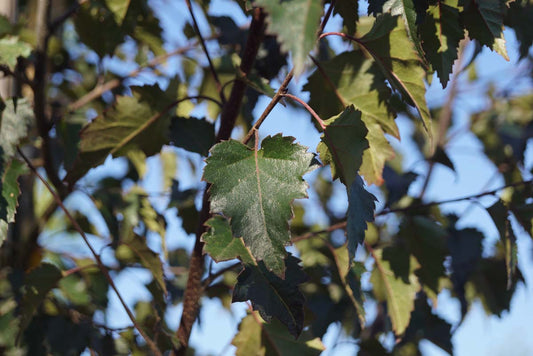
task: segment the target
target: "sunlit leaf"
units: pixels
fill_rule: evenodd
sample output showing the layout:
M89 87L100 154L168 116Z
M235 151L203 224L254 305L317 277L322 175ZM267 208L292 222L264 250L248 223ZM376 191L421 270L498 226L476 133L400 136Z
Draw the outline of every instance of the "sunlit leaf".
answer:
M382 259L382 250L375 250L373 256L375 259L375 266L370 279L373 286L373 290L376 297L379 301L386 301L388 314L392 323L393 330L396 335L402 335L408 326L410 321L411 313L414 309L415 294L419 291L420 287L414 274L410 274L408 283L395 276L390 267L389 262Z
M209 227L208 231L202 235L202 239L205 243L204 248L204 252L206 252L217 262L238 258L247 264L255 264L254 260L250 253L245 246L242 238L233 238L229 222L221 216L214 216L204 224Z
M246 245L257 260L263 260L267 268L279 275L283 275L285 266L283 261L286 255L285 246L289 241L288 219L292 218L291 203L294 199L306 197L307 184L301 178L309 169L313 156L303 147L293 143L293 138L278 135L263 139L260 149L256 151L234 140L226 141L215 145L211 150L211 155L207 160L207 165L204 170L204 179L212 184L210 190L211 212L221 212L230 219L234 236L243 238Z
M32 51L32 47L27 43L22 41L15 37L8 36L0 39L0 64L6 65L11 71L14 71L17 64L17 59L20 57L28 57Z
M5 102L5 108L0 111L0 146L2 149L3 157L6 162L15 154L17 145L28 135L28 128L34 121L34 116L33 111L27 99L11 99L6 101Z
M131 0L105 0L105 2L108 8L113 12L115 20L120 26L124 20L125 17L131 2Z
M21 192L17 179L27 171L26 165L16 160L12 160L9 162L3 162L2 150L0 146L0 247L7 236L8 224L15 222L15 216L18 205L18 198Z

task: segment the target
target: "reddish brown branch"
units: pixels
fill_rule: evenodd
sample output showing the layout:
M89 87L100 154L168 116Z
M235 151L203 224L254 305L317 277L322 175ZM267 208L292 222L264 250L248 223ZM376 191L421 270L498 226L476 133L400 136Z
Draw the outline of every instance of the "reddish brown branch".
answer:
M184 293L183 308L183 312L177 332L177 336L180 343L180 347L172 352L175 355L185 355L187 349L191 331L199 311L199 302L203 292L202 276L204 269L203 243L200 238L205 231L204 224L210 216L210 209L208 187L205 189L196 236L195 245L192 252L189 268L189 274L186 288ZM256 8L254 11L247 41L241 63L240 70L242 74L247 75L251 70L264 35L265 25L265 15L260 8ZM246 83L241 80L237 80L233 86L229 99L225 104L221 116L221 126L217 135L217 141L226 140L229 138L234 127L236 118L239 112L246 87Z
M314 110L306 103L301 99L291 94L282 94L283 97L286 97L291 99L297 102L303 106L311 115L317 122L319 126L320 126L322 130L325 130L326 126L324 122Z

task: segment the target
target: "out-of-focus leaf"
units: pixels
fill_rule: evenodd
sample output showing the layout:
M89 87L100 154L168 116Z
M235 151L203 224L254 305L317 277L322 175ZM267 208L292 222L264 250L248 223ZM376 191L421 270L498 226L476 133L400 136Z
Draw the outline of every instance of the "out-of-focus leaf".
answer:
M149 103L141 100L140 95L128 96L118 97L116 105L102 116L97 118L81 131L80 152L72 170L67 173L66 181L73 182L80 178L91 168L102 163L110 153L113 157L124 155L131 149L140 149L148 156L158 153L167 141L167 131L169 126L168 115L159 111Z
M21 313L20 330L17 339L19 338L21 333L27 328L35 312L47 295L57 284L62 277L62 272L53 265L48 263L44 263L32 270L25 278L23 296L21 302Z
M0 39L0 64L6 65L11 71L14 71L17 64L17 59L20 57L27 57L31 54L32 48L28 43L22 41L15 37L8 36Z
M414 172L410 172L404 173L400 175L392 168L386 165L383 171L383 175L385 183L388 193L388 197L387 201L386 206L391 206L398 201L407 194L408 191L411 184L417 179L418 175Z
M415 302L415 308L411 315L411 321L405 333L404 342L400 342L400 345L407 343L408 340L413 340L418 343L420 340L425 339L430 341L451 355L453 355L453 347L451 339L451 325L432 312L430 307L427 302L427 298L422 297L417 298Z
M178 117L173 117L171 121L169 140L174 146L182 148L188 151L198 153L204 156L207 156L209 149L215 142L215 136L214 125L204 118L202 119Z
M415 297L420 288L417 280L413 273L409 275L409 283L405 283L402 279L397 278L391 270L389 262L382 258L382 250L374 250L373 256L375 259L375 266L370 279L373 286L373 290L375 295L378 300L387 302L387 311L391 321L393 330L396 335L402 335L406 329L410 321L411 313L414 309Z
M504 249L504 256L507 274L507 288L510 289L512 285L513 277L516 271L517 263L517 252L516 236L515 236L508 217L509 211L503 202L500 200L487 209L487 210L492 218L495 225L499 232L501 241Z
M459 5L464 7L461 17L471 39L475 39L501 55L509 62L509 58L507 53L503 31L503 21L506 10L506 0L487 0L483 1L469 0L460 0Z
M125 17L131 2L131 0L105 0L105 2L107 6L112 12L114 14L114 18L118 25L121 25L124 20Z
M361 112L354 109L354 106L349 106L340 114L325 121L326 127L319 143L317 150L323 163L330 165L334 179L339 178L346 186L350 186L355 179L362 160L363 152L368 147L368 143L365 137L368 131L361 119Z
M249 315L241 320L238 333L233 339L232 344L237 347L236 356L247 356L251 355L258 356L270 355L279 356L289 355L318 356L325 348L320 339L314 338L306 332L297 339L288 337L282 325L275 321L268 324L263 323L258 316L253 315Z
M164 279L163 268L161 260L158 254L151 250L146 243L146 239L133 233L130 233L122 239L121 244L116 251L116 258L125 263L137 262L150 271L154 279L163 292L166 294L166 285Z
M467 288L467 298L470 302L476 299L480 299L487 313L501 316L502 312L510 309L511 300L519 281L524 281L523 277L519 269L517 268L512 280L510 288L508 288L508 282L505 263L504 259L492 258L481 260L477 270L472 275L470 280L472 288Z
M507 3L509 7L504 22L505 25L513 28L515 32L517 39L520 44L520 58L526 58L533 43L533 22L530 20L533 16L533 3L528 0L522 0L520 1L514 1Z
M33 111L27 99L12 99L5 101L5 108L0 111L0 146L3 151L3 158L5 162L15 154L17 145L27 136L28 130L28 126L32 124L34 120Z
M392 87L399 91L406 102L416 108L420 116L423 125L430 139L432 135L430 128L431 126L431 118L425 97L426 90L424 81L425 73L419 57L413 45L409 39L403 21L398 17L394 17L389 14L383 14L378 16L371 30L357 41L374 59L388 79Z
M348 199L347 226L346 230L348 243L348 249L350 261L354 258L357 245L363 243L368 222L374 221L374 217L375 201L377 201L374 195L366 191L363 180L358 176L356 176L352 184L348 189Z
M265 321L270 322L274 316L283 323L287 327L289 332L296 338L300 335L303 327L304 316L303 311L303 307L305 299L298 286L307 280L307 275L304 273L299 265L300 260L289 254L285 260L286 265L285 278L283 279L276 274L268 270L264 263L261 260L258 265L246 265L244 269L239 276L233 294L233 302L237 302L250 300L254 310L258 310L261 316Z
M445 151L441 146L437 146L437 147L431 159L432 162L439 163L449 168L454 172L456 172L455 167L453 163Z
M464 38L464 30L461 25L458 4L458 0L443 0L429 6L425 20L420 26L420 34L423 41L422 45L424 49L426 57L438 74L442 86L445 88L449 80L449 76L452 71L453 63L457 59L459 42Z
M177 157L175 152L171 151L162 151L160 154L161 167L162 171L162 184L164 191L171 187L176 174L177 168Z
M233 237L229 223L226 219L220 216L214 216L204 224L209 227L208 231L202 235L202 239L205 243L204 248L204 252L206 252L217 262L229 260L237 258L241 259L243 263L250 264L255 264L254 260L250 253L245 246L242 238L237 238Z
M269 31L277 35L282 49L287 52L291 52L294 65L294 71L297 76L303 72L305 62L309 53L315 45L318 28L323 9L322 3L316 1L304 0L294 0L289 2L274 0L258 0L254 3L258 6L264 7L268 14L267 22Z
M17 181L20 175L24 174L26 171L26 165L16 160L12 160L9 162L3 162L2 148L0 145L0 247L7 236L8 224L15 222L15 215L18 205L18 198L21 192Z
M450 235L448 238L448 247L450 252L451 262L451 269L452 273L451 278L454 287L454 291L458 294L459 300L461 304L461 310L463 317L467 311L467 302L465 298L465 285L469 279L472 273L476 269L482 254L482 241L484 237L482 233L475 229L468 228L463 230L450 229Z
M211 148L211 156L206 159L207 165L204 170L204 179L212 184L210 190L211 212L221 212L230 219L232 232L237 237L242 237L255 259L264 261L266 267L283 277L285 265L283 261L286 255L285 246L289 240L288 220L292 215L291 202L297 198L305 198L307 185L302 179L302 175L308 172L313 158L312 154L306 152L305 147L293 143L293 138L277 135L263 139L260 149L256 151L239 142L232 140L220 143Z

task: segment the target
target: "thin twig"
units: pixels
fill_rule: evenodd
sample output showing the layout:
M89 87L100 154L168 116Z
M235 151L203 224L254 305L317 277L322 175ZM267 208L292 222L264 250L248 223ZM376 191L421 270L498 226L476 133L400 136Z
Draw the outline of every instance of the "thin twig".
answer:
M475 199L490 195L494 195L500 191L507 188L514 187L525 186L533 184L533 180L529 180L527 181L522 181L509 184L500 187L492 190L477 194L463 197L420 204L411 205L406 207L393 209L385 209L375 214L375 216L383 216L392 213L405 212L415 210L420 210L435 206ZM318 231L315 231L293 237L291 240L292 243L311 238L322 234L331 232L340 229L344 229L348 223L345 220Z
M200 42L205 54L208 61L209 67L215 81L215 84L221 100L225 105L226 99L222 87L222 85L219 78L212 61L204 39L199 28L190 0L185 0L188 9L193 21L193 26L197 35L198 35Z
M24 154L20 148L17 148L18 153L24 160L30 169L44 185L53 197L57 204L63 211L74 228L80 235L93 256L99 269L103 274L110 286L116 294L120 302L134 326L141 336L143 337L153 353L158 356L162 356L162 354L152 339L145 333L137 322L134 315L127 305L103 262L92 246L88 238L83 230L79 225L76 220L65 206L60 196L38 172L29 159Z
M297 102L303 106L311 115L317 122L317 124L322 128L320 129L325 130L326 126L324 122L316 112L305 102L301 99L291 94L282 94L283 97L286 97L291 99Z
M132 78L137 76L145 69L154 67L166 61L168 58L185 53L190 50L194 49L197 43L192 43L154 58L145 65L139 67L128 74L120 78L116 78L95 87L89 92L71 104L67 108L67 112L74 112L99 97L106 92L114 89L121 85L126 79Z
M203 280L202 284L204 289L208 287L214 280L221 276L225 273L238 267L243 264L241 262L237 262L229 266L223 268L214 273L211 274Z

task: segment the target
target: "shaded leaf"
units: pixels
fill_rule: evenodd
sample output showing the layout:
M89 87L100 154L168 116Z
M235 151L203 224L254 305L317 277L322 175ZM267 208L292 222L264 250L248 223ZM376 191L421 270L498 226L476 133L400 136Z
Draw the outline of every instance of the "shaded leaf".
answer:
M292 216L291 203L293 199L306 197L306 185L301 176L308 171L313 157L304 147L293 143L293 138L277 135L263 139L261 149L256 151L239 142L232 140L217 144L211 150L211 156L206 160L207 164L204 170L204 179L212 184L210 190L211 212L221 212L230 219L233 234L244 239L245 244L257 260L263 260L267 268L282 276L285 267L283 261L286 255L285 246L289 241L288 219Z
M20 175L24 174L27 170L26 165L16 160L12 160L9 162L3 162L2 148L0 146L0 247L7 236L8 224L15 222L15 215L18 205L18 198L21 192L17 181Z
M350 186L355 179L362 160L363 152L368 147L368 143L365 137L368 131L361 119L361 112L354 109L353 104L345 109L342 113L325 121L326 127L317 148L321 159L324 164L329 164L331 168L333 179L339 178L346 186Z
M509 58L507 53L503 31L503 21L506 10L506 0L461 0L458 4L463 6L462 19L471 39L475 39L501 55L509 62Z
M91 168L103 163L106 157L110 154L115 157L124 155L131 149L140 149L148 156L158 153L167 141L167 132L169 124L168 117L165 113L159 112L153 107L154 103L143 102L138 94L133 96L119 96L114 107L106 111L104 115L97 118L89 124L81 131L80 152L72 170L67 173L66 181L73 182L80 178Z
M114 18L117 23L117 24L121 25L124 20L125 17L131 2L131 0L105 0L105 2L107 6L111 11L114 15Z
M517 39L520 44L519 50L521 59L527 57L530 48L533 44L533 21L530 20L533 18L533 3L529 0L519 0L508 3L509 7L506 16L504 20L504 24L513 28L515 32Z
M400 175L393 169L387 165L384 167L383 174L384 182L388 192L388 197L386 205L388 207L399 201L403 197L407 194L410 186L417 178L418 174L411 172L404 173Z
M150 271L154 279L163 292L166 294L166 285L164 280L163 267L161 260L158 254L151 250L146 243L146 239L133 233L131 233L121 239L121 245L117 248L116 253L117 259L125 263L137 262Z
M229 223L226 219L220 216L214 216L204 224L209 227L208 231L202 235L202 241L205 243L204 248L204 253L207 253L217 262L225 261L238 258L244 263L249 264L254 264L255 262L250 253L245 246L242 238L237 238L233 237Z
M16 37L8 36L9 37L0 38L0 64L5 65L12 71L14 71L17 64L17 59L20 57L27 57L31 54L32 48L29 44L20 40Z
M464 38L464 30L461 24L458 4L458 0L442 0L437 3L429 6L425 20L420 26L420 33L423 41L422 45L425 51L426 57L438 74L441 84L445 88L449 80L449 76L452 71L453 63L457 59L459 42Z
M373 291L378 301L387 301L387 308L388 314L392 323L393 330L396 335L402 335L406 329L410 321L410 317L411 313L414 309L414 304L415 296L420 288L414 274L410 274L409 279L409 283L405 283L402 279L397 278L392 271L389 262L382 259L382 250L375 250L373 254L375 261L375 266L370 279L373 286Z
M179 117L175 117L171 119L170 133L169 136L170 143L177 147L183 148L188 151L198 153L204 156L207 156L209 149L215 142L215 135L214 124L208 121L204 118L200 119Z
M283 51L291 52L294 66L295 75L300 75L304 69L304 64L309 53L315 45L318 28L323 11L322 3L318 1L308 0L295 0L289 1L269 0L258 0L253 4L263 7L268 13L268 30L277 35Z
M431 124L431 116L425 98L426 89L424 81L425 73L420 59L416 51L408 37L403 22L398 17L394 17L389 14L382 14L376 18L376 20L370 31L357 41L363 48L365 48L374 59L388 79L391 86L400 92L404 100L418 111L423 125L430 139L432 135L430 128Z
M354 258L357 245L364 243L365 232L367 228L367 222L371 222L374 221L374 217L375 201L377 201L374 195L373 195L365 190L363 180L358 176L356 176L354 181L348 189L348 199L347 226L346 230L348 243L348 249L350 261Z
M21 314L20 329L18 337L19 339L21 333L27 328L34 314L47 295L57 284L62 277L61 271L51 264L47 263L43 263L31 271L25 278L23 296L21 302Z
M453 355L453 347L451 337L451 325L437 315L433 313L423 294L415 300L415 308L411 315L411 321L405 333L404 339L406 342L401 342L400 345L404 344L409 340L414 340L418 343L422 338L430 341L451 355Z
M510 289L512 284L513 276L515 274L517 265L517 252L516 236L515 236L508 217L509 212L503 201L499 200L487 209L500 235L500 240L503 246L507 275L507 288Z
M269 324L265 324L258 318L253 315L249 315L241 320L238 333L233 339L232 344L237 347L236 356L265 355L286 356L291 355L318 356L325 348L320 339L314 338L306 332L296 340L288 336L282 325L275 321Z
M258 265L246 265L244 270L240 273L233 294L233 302L241 302L250 300L254 310L258 310L262 318L269 323L274 316L287 327L289 332L296 338L300 335L303 327L304 316L303 311L303 307L305 299L298 286L307 280L307 275L304 273L299 265L300 260L289 254L285 260L286 265L285 278L284 280L274 273L269 271L264 263L261 260Z
M451 278L454 287L454 291L458 294L459 300L461 304L461 310L463 317L467 311L467 305L465 297L465 285L469 279L473 271L475 271L482 255L482 241L484 237L480 231L470 228L460 230L450 229L450 235L448 238L448 247L450 252L451 262L451 269L452 273Z
M343 26L346 27L347 31L349 35L354 35L356 31L356 24L359 18L358 13L358 0L340 0L335 2L334 14L338 14L342 17L343 21Z
M437 146L435 151L433 155L430 159L432 162L439 163L449 168L454 172L456 172L455 167L453 163L445 151L441 146Z

